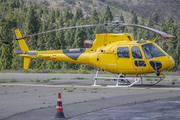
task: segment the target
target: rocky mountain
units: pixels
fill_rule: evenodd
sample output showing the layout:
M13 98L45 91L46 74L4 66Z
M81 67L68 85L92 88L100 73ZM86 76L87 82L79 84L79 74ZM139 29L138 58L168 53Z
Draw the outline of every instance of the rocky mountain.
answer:
M165 22L166 18L169 13L172 17L180 22L180 0L33 0L30 1L34 2L38 2L37 6L39 7L43 5L47 6L49 9L49 10L53 8L55 9L58 8L62 12L67 8L73 11L74 14L76 10L80 6L83 11L84 16L89 15L90 15L92 10L95 8L98 13L101 16L104 11L106 6L109 5L111 10L114 17L114 20L118 18L121 12L125 18L125 21L129 23L132 16L131 13L132 8L139 18L142 14L146 20L151 14L151 16L156 12L160 15L159 20L161 22ZM29 0L24 0L28 5L29 1Z

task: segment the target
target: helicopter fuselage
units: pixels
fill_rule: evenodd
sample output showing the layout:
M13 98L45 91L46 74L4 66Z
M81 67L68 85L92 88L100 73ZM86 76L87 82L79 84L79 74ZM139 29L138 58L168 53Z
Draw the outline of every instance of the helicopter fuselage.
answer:
M41 59L52 60L66 62L84 64L86 64L94 66L109 72L115 73L132 74L142 74L153 73L157 71L161 72L168 69L172 68L174 65L174 61L171 56L170 56L163 50L153 41L134 41L130 34L126 33L118 33L114 34L100 34L96 35L96 39L93 43L92 47L90 48L79 48L64 50L41 51L28 51L36 54L33 55L23 54L18 55L24 57L36 58Z

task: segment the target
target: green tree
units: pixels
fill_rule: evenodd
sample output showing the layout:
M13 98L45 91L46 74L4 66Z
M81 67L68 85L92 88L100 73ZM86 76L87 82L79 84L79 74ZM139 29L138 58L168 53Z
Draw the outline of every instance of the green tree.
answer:
M48 16L48 13L47 6L44 6L43 13L43 14L47 14Z
M58 22L59 26L63 27L64 25L63 17L64 16L60 15L59 20Z
M134 9L131 9L131 13L133 16L134 13Z
M83 13L81 8L77 8L76 11L74 19L76 21L79 19L83 19Z
M104 22L107 23L109 20L111 22L113 19L112 12L111 14L110 7L107 5L105 9L105 11L103 15Z
M167 29L173 26L174 20L170 15L169 13L168 16L165 24L166 24Z
M24 25L25 29L24 34L26 35L35 34L33 33L38 33L40 25L40 21L37 15L37 13L34 9L33 6L30 5L28 8L28 10L25 22L25 27ZM37 36L33 36L29 41L28 39L28 43L29 49L30 49L34 50L36 47Z
M147 26L149 27L154 28L154 24L153 19L150 15L148 18L148 21ZM154 32L148 31L149 33L149 35L147 39L152 40L156 37L156 34Z
M77 28L75 34L75 40L72 46L74 48L82 48L84 45L84 40L85 40L87 35L86 34L86 33L84 29L86 28ZM79 25L83 24L82 20L81 22L80 20L77 25Z
M133 24L138 24L138 21L136 13L133 13L133 16L131 22ZM138 37L137 34L137 28L135 27L133 27L132 30L133 35L135 40L139 39L136 37Z
M11 50L9 46L10 45L7 45L3 44L0 49L1 49L0 52L1 50L0 64L1 68L0 69L2 70L7 69L11 69L11 65L12 61L11 62L12 55L10 50Z
M122 12L121 12L119 17L119 21L123 21L121 22L125 23L124 18L122 14Z
M28 10L26 17L24 29L24 35L28 35L36 33L38 33L40 26L40 19L39 19L36 11L35 11L33 6L29 5ZM32 36L27 42L27 44L30 50L36 50L37 48L37 41L38 37L36 36ZM36 62L37 61L33 59L30 64L30 68L37 68Z
M67 9L65 9L63 16L63 18L65 23L70 19L69 10Z
M176 53L176 57L175 64L176 70L180 70L180 41L178 41L177 46L175 51ZM176 33L177 31L176 35L176 39L179 40L180 38L180 24L178 24L177 29Z
M140 28L138 30L138 40L141 40L141 38L144 39L143 36L144 30ZM141 15L139 24L145 26L144 19L143 15Z
M155 23L156 24L157 24L159 20L159 16L157 12L155 12L152 17L152 19Z
M41 19L43 12L43 11L42 7L40 7L38 13L38 14Z
M59 46L59 48L64 49L66 49L66 43L64 39L65 38L63 30L59 30L61 31L57 31L56 34L56 46Z
M55 21L55 12L53 8L52 9L50 13L50 22L54 23Z
M22 65L23 61L23 58L18 56L17 54L12 54L12 61L11 68L14 70L18 70L23 68L23 63ZM20 48L18 42L19 41L15 41L13 45L13 50L20 50Z
M70 10L69 15L69 19L72 20L74 16L72 12L72 10Z
M72 47L72 46L75 40L75 36L74 38L76 30L77 29L68 29L65 36L66 45L70 47L71 49ZM70 26L75 26L75 23L72 21L71 20Z
M99 18L97 13L95 9L93 9L93 11L91 13L91 24L98 24L99 22Z
M119 21L123 21L121 22L125 23L124 18L122 14L122 12L121 12L119 17ZM123 33L125 28L123 26L122 28L121 26L121 30Z
M60 13L57 7L55 14L55 18L58 19L59 19L60 15Z
M2 70L7 69L11 69L12 60L12 56L11 51L12 51L12 47L9 45L2 44L0 48L0 69ZM12 38L11 36L13 35L11 34L9 29L8 29L10 26L10 24L6 23L4 24L2 24L4 25L0 27L0 39L7 40L5 41L11 42Z

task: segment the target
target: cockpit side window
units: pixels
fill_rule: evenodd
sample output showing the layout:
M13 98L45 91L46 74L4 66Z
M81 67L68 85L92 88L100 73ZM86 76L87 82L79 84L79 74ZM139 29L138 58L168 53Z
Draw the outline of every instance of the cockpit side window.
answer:
M150 44L146 44L142 45L142 48L147 59L153 58L154 57L165 56L165 54L161 52L158 48L156 48L153 44L149 43Z
M140 50L138 46L136 46L132 47L131 51L132 49L132 54L135 59L142 59L142 55Z
M128 47L118 47L117 52L118 57L121 58L129 58L130 56L129 55L129 51Z

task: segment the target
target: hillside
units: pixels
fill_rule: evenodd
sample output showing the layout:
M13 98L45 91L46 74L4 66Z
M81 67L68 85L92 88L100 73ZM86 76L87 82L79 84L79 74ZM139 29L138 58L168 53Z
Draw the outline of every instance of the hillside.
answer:
M172 17L180 22L180 0L33 0L39 3L36 5L39 7L42 5L46 5L50 10L52 7L56 9L57 7L62 12L67 8L68 8L73 11L74 15L77 8L80 7L82 8L84 16L92 14L91 13L92 9L96 9L99 15L102 15L106 6L109 5L113 14L114 18L114 20L118 18L121 12L122 12L126 22L130 22L131 16L132 15L130 13L132 8L136 13L139 18L141 14L142 14L146 20L150 15L153 15L156 11L160 16L160 22L165 22L166 18L169 13ZM28 1L30 0L26 0L26 4L28 4ZM34 1L32 0L31 0L32 2Z

